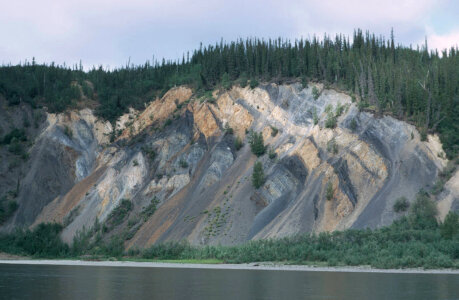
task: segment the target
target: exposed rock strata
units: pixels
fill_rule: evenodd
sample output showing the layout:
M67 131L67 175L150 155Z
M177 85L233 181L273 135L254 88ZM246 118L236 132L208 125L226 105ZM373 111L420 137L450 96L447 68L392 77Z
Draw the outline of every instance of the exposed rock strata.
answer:
M110 144L111 124L97 120L90 110L48 116L48 125L36 141L31 151L32 167L24 178L19 197L21 208L8 226L54 221L65 223L63 238L70 242L76 233L98 222L103 223L124 198L133 202L133 208L128 217L109 236L135 227L133 233L125 247L145 247L157 242L186 239L195 244L235 244L251 239L278 237L307 232L318 232L349 228L375 227L389 224L400 216L391 209L397 197L404 196L411 200L420 189L431 186L446 163L441 157L442 149L437 137L429 136L429 142L422 142L418 132L413 126L388 116L377 118L369 113L359 111L348 95L316 85L322 93L316 101L312 95L312 84L304 90L299 84L277 86L270 84L255 89L234 87L229 91L215 93L216 99L213 103L193 98L192 91L184 87L175 88L151 103L142 112L132 111L119 119L114 130L121 134ZM252 166L257 159L250 151L246 134L251 130L262 132L266 145L276 153L276 158L261 157L267 182L257 191L251 185ZM457 172L448 184L439 205L442 217L451 209L458 209ZM335 115L338 105L343 108L335 129L324 128L330 111ZM141 217L143 210L153 199L157 201L157 211L145 220ZM244 141L244 147L237 151L234 144L236 136ZM63 126L69 126L74 134L70 137L64 134ZM326 188L330 185L334 196L326 200ZM228 126L234 130L232 134L227 131Z

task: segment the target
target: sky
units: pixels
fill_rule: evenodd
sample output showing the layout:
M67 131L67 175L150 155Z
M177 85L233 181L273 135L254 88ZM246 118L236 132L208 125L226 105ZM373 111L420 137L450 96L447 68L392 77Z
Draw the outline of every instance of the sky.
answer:
M0 0L0 64L15 64L34 58L38 62L74 65L81 61L86 70L94 65L112 68L122 66L128 63L141 64L153 59L177 59L187 52L208 44L213 44L221 40L228 41L249 37L270 38L281 37L291 39L341 33L351 36L356 27L388 38L393 27L396 42L409 46L423 45L427 36L429 49L442 49L459 45L459 0L275 0L149 0L40 0Z

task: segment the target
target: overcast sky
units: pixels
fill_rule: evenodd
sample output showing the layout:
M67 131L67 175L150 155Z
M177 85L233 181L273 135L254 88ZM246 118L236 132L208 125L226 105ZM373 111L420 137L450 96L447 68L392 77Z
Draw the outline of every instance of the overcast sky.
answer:
M248 37L275 38L279 36L292 39L317 35L341 33L352 34L355 27L388 37L393 26L397 43L421 45L427 35L429 48L448 48L459 43L459 1L455 0L305 0L260 0L130 0L126 1L116 0L0 0L0 63L16 63L35 57L38 62L52 62L74 64L82 60L84 66L100 65L114 67L126 64L127 60L137 64L156 58L174 59L181 57L184 52L198 48L201 41L204 45L217 42L222 38L227 41Z

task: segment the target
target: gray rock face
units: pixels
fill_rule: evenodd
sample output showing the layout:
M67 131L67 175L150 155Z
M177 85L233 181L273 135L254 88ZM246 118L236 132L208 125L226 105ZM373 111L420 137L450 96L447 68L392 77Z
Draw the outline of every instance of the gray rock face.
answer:
M22 226L32 224L45 206L58 197L63 197L78 182L90 174L93 170L98 152L99 142L94 135L95 127L82 117L74 121L64 119L56 120L52 119L48 120L48 127L37 137L34 145L30 151L29 165L27 173L20 183L20 191L17 198L20 208L7 227L11 229L16 226ZM69 134L65 134L64 125L68 128ZM88 112L84 111L81 116Z
M75 182L75 175L71 172L73 159L72 153L61 144L46 139L37 143L36 147L32 152L31 158L32 164L29 172L22 182L20 192L18 196L18 201L20 208L14 219L14 224L22 224L26 225L31 224L41 211L43 207L59 195L63 195L70 190Z
M204 175L202 180L199 185L202 190L209 186L219 181L226 170L230 167L234 160L233 155L229 146L225 143L218 143L212 152L210 160L210 165L206 171L205 175Z

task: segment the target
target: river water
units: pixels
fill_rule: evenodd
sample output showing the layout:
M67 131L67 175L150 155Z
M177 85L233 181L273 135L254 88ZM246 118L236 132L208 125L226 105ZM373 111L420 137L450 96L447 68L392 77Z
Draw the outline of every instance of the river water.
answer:
M200 269L79 266L22 265L0 264L0 299L238 299L384 299L459 299L459 274L407 274L299 271Z

